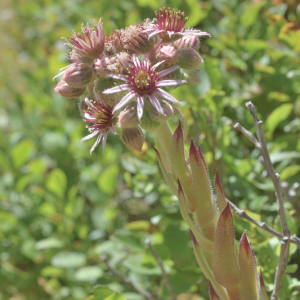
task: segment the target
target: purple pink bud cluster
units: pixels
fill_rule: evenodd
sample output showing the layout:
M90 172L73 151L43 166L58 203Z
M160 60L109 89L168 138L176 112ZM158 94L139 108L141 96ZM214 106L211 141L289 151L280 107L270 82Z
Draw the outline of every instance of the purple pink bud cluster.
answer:
M92 152L101 140L104 148L108 132L118 133L113 124L117 124L120 129L121 138L127 147L134 150L141 151L144 140L143 130L156 131L161 123L173 116L173 107L178 101L165 90L165 88L174 88L182 84L192 85L200 82L199 69L199 64L203 62L198 52L200 45L199 38L209 36L206 32L185 27L187 20L183 12L162 8L156 14L156 18L152 22L148 19L142 23L132 25L124 29L115 30L106 37L101 19L92 25L81 26L81 33L74 32L72 36L65 40L67 45L71 48L67 56L71 64L62 70L56 77L63 75L54 91L66 98L82 98L80 106L84 121L95 125L86 126L91 133L82 140L97 136Z

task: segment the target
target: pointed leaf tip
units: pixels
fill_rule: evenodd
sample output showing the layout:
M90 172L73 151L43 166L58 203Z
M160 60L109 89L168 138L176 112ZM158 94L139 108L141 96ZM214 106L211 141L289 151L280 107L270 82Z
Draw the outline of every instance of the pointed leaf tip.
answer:
M175 135L177 140L181 138L183 138L183 133L181 123L180 121L174 133L174 137Z
M262 299L265 300L269 300L269 299L265 286L263 277L261 267L260 269L259 275L260 283L261 291L262 295Z
M246 232L244 232L241 239L240 243L239 256L240 271L241 291L241 300L259 300L259 297L256 276L257 276L256 271L256 264L254 255L253 255L251 247L246 235Z
M210 281L208 279L209 283L209 287L210 299L213 300L220 300L220 299L216 293Z
M213 250L212 261L212 269L215 275L217 281L227 289L230 289L232 295L234 294L239 295L240 291L239 289L240 277L239 270L235 253L235 243L234 234L233 219L229 204L227 203L219 218L215 234L214 246ZM237 299L236 297L231 299Z

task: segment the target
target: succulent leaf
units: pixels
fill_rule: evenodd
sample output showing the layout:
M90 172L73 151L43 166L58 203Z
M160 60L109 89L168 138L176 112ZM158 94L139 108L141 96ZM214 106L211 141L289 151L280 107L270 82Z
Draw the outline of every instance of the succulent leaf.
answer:
M178 181L178 195L179 205L182 216L187 223L198 240L203 250L204 251L209 254L209 264L211 261L211 255L213 248L213 242L203 236L199 231L193 222L190 217L187 209L187 205L184 193L180 181Z
M219 208L219 212L221 213L225 207L227 203L220 181L218 174L218 171L216 171L215 182L215 187L217 199Z
M176 181L179 179L181 183L186 196L188 201L188 211L192 213L192 212L196 211L196 203L194 187L192 177L185 160L183 134L180 122L173 135L171 143L171 160L172 170L173 176Z
M260 286L262 295L262 299L265 300L269 300L269 297L268 297L264 282L264 281L261 269L260 268L259 276L260 282Z
M240 274L241 294L241 300L259 300L259 296L257 284L256 264L254 256L250 245L247 239L245 231L241 239L240 243L239 256Z
M239 270L235 254L235 245L234 236L233 219L229 204L227 204L221 214L218 222L216 231L215 236L213 253L212 258L212 269L214 273L216 280L227 289L229 295L231 300L240 300L240 277Z
M213 288L213 287L210 281L209 280L209 285L210 299L213 300L220 300L220 299L217 294Z
M196 205L197 203L196 214L197 220L204 235L207 239L213 240L219 215L215 204L212 196L212 192L210 186L209 178L207 175L206 168L203 164L203 161L195 146L193 142L191 142L189 157L190 159L190 163L196 196Z
M169 174L166 170L164 166L163 160L161 156L159 151L152 145L151 146L155 152L157 156L160 168L163 174L165 180L171 189L174 194L177 195L177 192L178 190L175 184Z

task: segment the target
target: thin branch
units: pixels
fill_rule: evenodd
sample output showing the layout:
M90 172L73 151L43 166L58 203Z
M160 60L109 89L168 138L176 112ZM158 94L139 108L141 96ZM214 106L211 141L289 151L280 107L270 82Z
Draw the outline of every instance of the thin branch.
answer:
M243 133L249 140L253 142L255 146L259 149L262 155L264 163L265 168L272 181L275 190L275 194L278 206L278 211L280 218L283 233L282 236L281 248L275 276L274 289L271 298L273 300L277 300L283 275L285 271L287 265L289 253L289 246L290 234L285 213L284 204L279 180L280 176L275 170L271 161L266 142L262 128L262 121L258 119L256 114L255 107L251 101L250 101L245 104L253 118L255 129L258 139L257 139L248 131L239 124L237 123L234 127Z
M152 254L159 266L162 272L162 275L166 283L168 289L171 296L171 299L176 300L176 294L173 287L165 270L163 265L162 261L158 255L155 250L152 246L150 240L147 239L145 242Z
M156 295L152 294L149 292L140 288L136 284L132 282L130 278L124 276L111 266L110 265L108 261L106 256L105 255L101 257L101 261L104 262L110 272L117 277L126 284L132 288L138 293L146 298L150 300L164 300Z
M271 161L267 147L266 142L262 128L262 121L258 119L256 114L255 107L251 101L246 103L246 106L253 117L254 124L260 146L260 150L263 157L266 169L273 182L274 187L277 201L278 205L278 210L281 222L283 233L283 235L289 237L290 233L288 226L286 217L285 212L282 194L280 187L280 183L279 180L280 176L274 169L273 165Z
M283 276L288 263L289 253L289 244L290 242L288 237L283 237L283 238L280 245L280 253L278 262L276 270L276 273L273 292L271 296L271 300L277 300L279 296L279 294L282 278Z
M247 220L262 229L277 237L281 239L283 239L283 234L277 231L268 225L264 222L258 221L250 217L245 211L240 209L233 203L228 199L226 197L226 200L237 215L241 218ZM300 247L300 239L295 235L294 235L290 237L291 242L295 244Z

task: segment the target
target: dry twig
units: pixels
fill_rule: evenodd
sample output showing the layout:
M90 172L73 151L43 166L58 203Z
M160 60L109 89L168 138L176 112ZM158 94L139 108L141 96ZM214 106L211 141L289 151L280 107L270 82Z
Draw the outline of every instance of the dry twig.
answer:
M256 114L255 107L251 101L250 101L245 104L253 118L255 129L258 139L255 138L252 133L251 133L244 128L238 123L233 127L235 128L243 133L260 151L262 155L264 163L265 169L267 170L268 174L272 180L274 186L276 198L278 205L278 210L280 218L283 234L282 233L281 249L277 266L276 270L274 288L271 298L271 300L277 300L280 288L281 281L287 265L289 252L290 232L288 226L286 217L285 212L283 200L279 179L280 175L274 170L267 147L266 142L262 128L262 121L258 119ZM272 228L272 233L277 236L274 231ZM295 240L299 241L299 239L294 237Z

